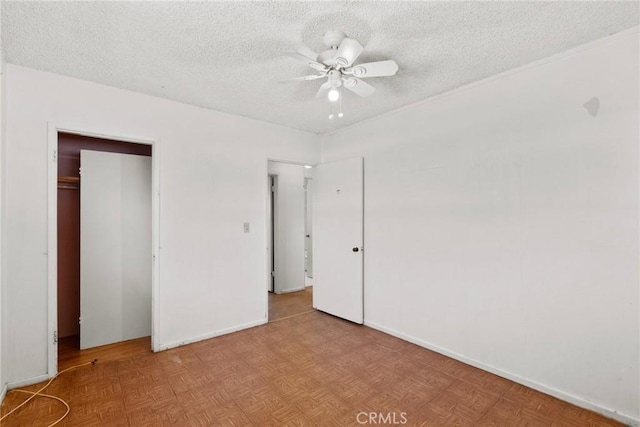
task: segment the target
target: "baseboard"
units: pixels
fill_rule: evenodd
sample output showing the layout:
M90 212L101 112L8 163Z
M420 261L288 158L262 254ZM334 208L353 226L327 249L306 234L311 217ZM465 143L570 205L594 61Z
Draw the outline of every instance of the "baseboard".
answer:
M183 340L171 342L166 344L159 344L154 351L161 351L209 339L246 329L262 325L267 323L267 319L260 319L262 320L247 323L201 335Z
M5 389L9 390L30 385L35 384L42 382L51 378L48 374L43 374L35 377L7 383Z
M301 291L305 289L304 285L303 287L293 289L283 290L278 293L279 294L284 294L296 292Z
M635 427L640 427L640 419L633 417L585 400L576 396L519 376L515 374L478 361L417 338L380 325L376 323L365 320L364 325L431 350L483 370L526 386L557 398L580 407L586 409L596 412L604 416Z

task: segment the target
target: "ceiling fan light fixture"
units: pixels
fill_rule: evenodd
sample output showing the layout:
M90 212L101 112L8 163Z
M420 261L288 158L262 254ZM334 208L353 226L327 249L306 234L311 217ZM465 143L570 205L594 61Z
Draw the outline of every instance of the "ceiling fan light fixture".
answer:
M332 88L328 93L328 97L329 101L334 102L335 102L340 99L340 94L337 88Z

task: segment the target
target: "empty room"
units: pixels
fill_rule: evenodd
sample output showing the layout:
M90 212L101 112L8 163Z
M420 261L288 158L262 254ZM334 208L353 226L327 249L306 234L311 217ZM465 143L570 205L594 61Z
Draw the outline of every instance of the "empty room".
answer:
M462 426L640 426L640 3L636 1L545 2L371 1L0 1L0 426L8 426Z

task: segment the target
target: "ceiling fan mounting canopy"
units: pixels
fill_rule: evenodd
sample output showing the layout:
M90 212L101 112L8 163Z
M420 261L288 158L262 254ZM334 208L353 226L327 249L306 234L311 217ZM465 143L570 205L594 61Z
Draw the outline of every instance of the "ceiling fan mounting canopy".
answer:
M343 31L337 30L329 30L324 34L323 41L327 48L333 48L337 49L341 43L347 36Z
M288 55L300 61L304 62L320 74L311 75L294 78L289 80L312 80L327 78L326 82L321 86L317 94L318 98L333 88L343 86L360 96L365 97L370 95L376 90L373 86L360 79L363 78L390 76L395 75L398 70L398 64L392 60L387 60L353 65L365 48L356 40L348 37L342 30L331 30L324 34L323 40L328 49L312 58L298 52L289 52Z

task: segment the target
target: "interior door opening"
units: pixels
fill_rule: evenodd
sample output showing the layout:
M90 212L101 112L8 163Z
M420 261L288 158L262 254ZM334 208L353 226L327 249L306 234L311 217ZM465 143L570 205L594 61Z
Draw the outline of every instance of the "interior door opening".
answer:
M309 252L307 246L311 235L310 226L307 222L308 213L307 204L311 199L307 186L311 171L302 165L283 162L268 161L267 214L267 259L268 263L267 278L268 318L270 322L313 310L312 301L312 288L307 277L310 266Z
M59 132L57 152L57 253L57 336L59 341L58 350L58 364L64 363L67 356L75 354L80 350L81 321L81 241L85 230L81 230L81 192L82 188L80 167L81 151L127 155L133 158L144 158L149 164L149 176L144 178L149 184L149 203L151 198L150 160L152 155L152 145L117 141ZM148 286L148 308L145 312L151 314L151 287L150 276L152 267L151 252L151 230L148 231L149 254L137 262L144 265L141 270L149 269L149 275L145 277L144 287ZM115 171L101 171L106 184L113 183L118 180L127 179L125 175L116 176ZM132 294L126 288L122 293L127 298L136 298L137 291ZM151 221L151 209L149 204L149 228ZM112 207L105 211L113 211ZM101 259L101 254L95 259ZM148 318L149 326L152 320Z

